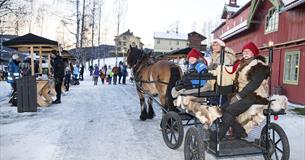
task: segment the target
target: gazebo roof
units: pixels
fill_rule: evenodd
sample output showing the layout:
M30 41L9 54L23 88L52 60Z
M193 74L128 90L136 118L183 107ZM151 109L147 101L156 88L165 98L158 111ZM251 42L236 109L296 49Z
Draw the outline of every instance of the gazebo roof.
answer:
M19 51L29 51L29 47L34 47L34 51L39 51L39 48L41 48L43 53L48 52L49 52L52 50L57 50L58 44L58 42L42 37L35 35L31 33L28 33L28 34L14 38L8 41L3 42L3 46L4 46L15 49Z

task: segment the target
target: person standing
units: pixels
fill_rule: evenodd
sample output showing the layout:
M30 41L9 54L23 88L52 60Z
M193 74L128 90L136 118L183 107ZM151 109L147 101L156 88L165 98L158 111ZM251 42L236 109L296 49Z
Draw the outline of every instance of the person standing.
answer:
M64 63L62 58L57 51L53 50L51 56L53 59L52 67L53 67L54 76L55 86L56 96L56 100L51 103L53 104L57 104L61 103L61 88L64 76Z
M120 71L120 69L116 64L115 67L113 67L112 71L113 75L113 84L116 85L117 83L117 77Z
M120 60L119 65L120 71L118 75L119 77L118 83L121 84L122 74L123 66L123 62L121 61Z
M79 78L82 82L84 80L83 76L84 72L84 65L82 63L80 71L80 76Z
M66 91L69 91L69 87L71 76L71 71L69 67L67 65L66 69L65 78L64 85L66 89Z
M126 77L128 76L127 67L124 63L123 66L121 70L122 78L123 76L122 80L122 84L125 85L126 83Z
M113 75L111 66L109 64L107 71L107 76L108 84L111 84L112 79L112 75Z
M13 104L11 105L17 106L16 92L17 92L16 80L20 78L20 74L19 61L19 56L16 54L14 54L8 65L8 73L7 82L10 83L11 86L13 91L11 97L12 98L8 101Z
M89 68L90 76L92 76L94 69L92 65L91 64Z
M94 69L95 67L93 74L94 85L97 85L98 81L98 79L99 75L100 75L98 66L95 64L95 65Z

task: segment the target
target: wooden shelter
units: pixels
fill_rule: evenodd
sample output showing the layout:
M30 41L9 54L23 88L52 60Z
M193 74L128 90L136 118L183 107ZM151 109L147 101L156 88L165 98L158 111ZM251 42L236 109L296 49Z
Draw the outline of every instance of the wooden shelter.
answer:
M28 34L14 38L8 41L3 42L3 46L7 46L6 47L15 49L21 52L30 52L31 60L31 67L32 75L34 75L34 52L40 53L39 54L39 72L41 75L42 71L42 56L44 55L48 56L48 66L49 72L51 67L50 62L50 54L52 50L58 50L58 42L42 37L35 35L31 33L28 33Z
M158 56L158 58L163 59L170 60L177 59L186 58L186 57L188 53L192 48L188 47L186 48L185 48L177 50L172 51Z

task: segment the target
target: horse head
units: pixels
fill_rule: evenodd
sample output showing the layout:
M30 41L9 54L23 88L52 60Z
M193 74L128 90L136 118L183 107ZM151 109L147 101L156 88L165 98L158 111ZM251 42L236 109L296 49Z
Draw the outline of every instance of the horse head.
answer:
M143 55L143 51L139 49L136 47L134 47L130 46L127 52L127 61L126 59L128 67L131 68L136 65L138 61Z

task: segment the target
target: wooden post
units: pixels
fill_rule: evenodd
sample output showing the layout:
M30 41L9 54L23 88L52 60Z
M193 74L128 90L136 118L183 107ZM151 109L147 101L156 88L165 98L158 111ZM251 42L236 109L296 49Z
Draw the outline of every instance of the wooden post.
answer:
M33 46L30 47L31 61L31 67L32 75L33 77L35 73L34 66L34 51Z
M51 67L51 60L50 53L48 53L48 75L50 78L51 74L51 69L50 71Z
M39 50L39 58L40 56L39 61L39 74L42 74L42 48L40 45Z

